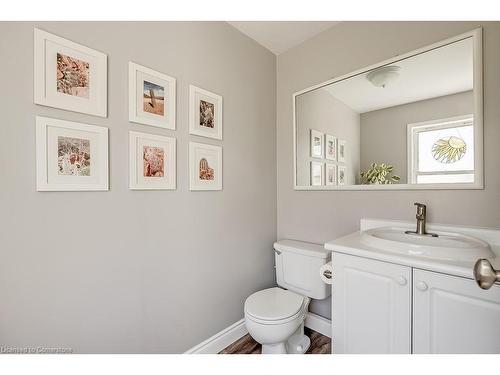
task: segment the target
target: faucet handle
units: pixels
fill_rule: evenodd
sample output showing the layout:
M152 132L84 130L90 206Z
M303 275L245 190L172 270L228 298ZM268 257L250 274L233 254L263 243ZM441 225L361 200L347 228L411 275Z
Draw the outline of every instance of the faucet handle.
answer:
M426 205L421 203L415 202L414 204L417 208L416 216L417 220L421 220L425 219L426 213Z

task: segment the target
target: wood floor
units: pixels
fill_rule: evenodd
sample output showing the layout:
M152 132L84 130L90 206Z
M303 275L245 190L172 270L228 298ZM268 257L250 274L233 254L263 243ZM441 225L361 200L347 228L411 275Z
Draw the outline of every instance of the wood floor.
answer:
M237 341L233 343L223 350L218 354L261 354L261 345L254 340L249 334L247 334ZM305 334L311 338L311 345L306 354L331 354L331 340L330 338L308 328L305 328Z

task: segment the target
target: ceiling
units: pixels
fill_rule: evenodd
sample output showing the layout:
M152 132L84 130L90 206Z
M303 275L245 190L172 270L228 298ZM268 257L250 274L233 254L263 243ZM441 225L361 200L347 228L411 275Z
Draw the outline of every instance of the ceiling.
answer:
M307 40L333 26L339 23L339 21L233 21L228 23L260 44L275 54L278 55L295 46Z
M333 96L357 112L362 113L412 102L473 90L473 42L471 37L391 64L400 67L400 76L386 88L375 87L366 78L366 72L332 84L321 89L326 90Z

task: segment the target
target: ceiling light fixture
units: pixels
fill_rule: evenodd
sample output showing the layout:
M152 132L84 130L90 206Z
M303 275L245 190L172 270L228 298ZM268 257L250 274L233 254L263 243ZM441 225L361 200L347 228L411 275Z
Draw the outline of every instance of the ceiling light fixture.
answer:
M373 70L367 73L366 79L376 87L386 88L399 77L399 72L401 68L398 66L384 66Z

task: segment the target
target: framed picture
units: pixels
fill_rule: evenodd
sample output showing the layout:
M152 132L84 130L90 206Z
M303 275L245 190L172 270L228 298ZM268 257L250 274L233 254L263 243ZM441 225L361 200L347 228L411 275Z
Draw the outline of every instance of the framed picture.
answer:
M311 186L322 186L323 184L323 166L324 164L320 162L311 162Z
M189 87L189 133L195 135L222 140L222 131L223 127L222 122L222 96L213 93L195 86L191 85Z
M345 162L346 158L346 141L344 140L338 140L338 162Z
M97 126L37 116L36 121L36 159L37 181L37 191L68 191L91 190L108 190L108 128Z
M324 151L323 144L324 134L318 131L311 129L310 137L311 147L311 157L318 158L323 158L323 149Z
M338 166L338 174L337 179L339 187L340 186L346 185L347 183L346 167L344 166Z
M326 134L325 137L325 158L329 160L336 161L337 159L337 138L331 135Z
M176 139L174 138L132 131L129 134L129 187L133 190L172 190L176 189Z
M103 117L107 117L107 55L63 38L35 28L34 33L34 102L41 105Z
M334 164L330 163L326 163L325 166L325 174L326 176L325 181L325 185L329 186L336 185L337 185L337 166Z
M159 127L174 130L176 129L176 79L167 75L129 61L129 121L137 123Z
M189 158L190 190L222 190L222 171L223 167L222 154L222 147L218 146L193 142L189 142Z

